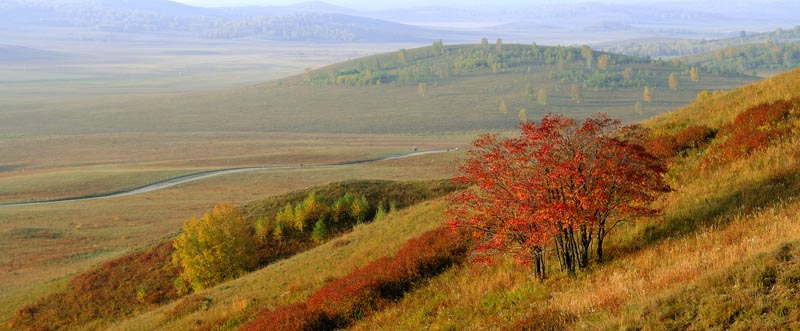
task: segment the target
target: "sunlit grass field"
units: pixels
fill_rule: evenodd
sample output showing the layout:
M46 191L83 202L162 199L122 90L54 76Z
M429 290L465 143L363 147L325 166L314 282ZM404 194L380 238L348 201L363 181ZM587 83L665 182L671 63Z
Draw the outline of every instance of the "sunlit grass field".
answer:
M657 88L653 102L644 104L642 112L636 112L633 105L643 97L641 89L583 90L583 103L570 102L570 86L550 78L545 70L466 74L429 85L425 96L419 96L416 84L354 87L327 86L319 87L302 84L298 77L251 86L200 92L204 87L189 84L190 94L168 89L130 95L136 88L114 86L134 83L114 81L95 97L65 97L75 92L67 76L55 83L52 96L33 102L26 99L48 85L15 85L18 90L0 91L0 100L9 100L0 112L0 203L70 197L120 191L178 175L214 169L266 165L310 165L374 158L408 151L415 147L424 149L463 147L479 132L512 130L519 122L516 112L525 107L531 120L552 111L579 118L602 111L628 122L640 121L694 100L698 91L731 89L747 80L705 76L698 84L684 80L680 89ZM329 168L261 171L216 177L142 195L86 201L0 208L0 323L14 311L55 288L68 276L176 233L185 218L202 213L218 202L246 203L260 198L346 179L393 179L402 180L448 178L454 175L461 151L389 161ZM304 292L368 259L346 263L330 275L303 280ZM529 81L549 90L549 105L543 106L523 91ZM251 300L238 294L227 296L217 315L243 305L242 300ZM498 112L498 96L507 100L509 112ZM282 303L270 292L264 302ZM180 317L176 323L186 326L192 319ZM430 222L442 222L427 213ZM143 321L148 326L163 322ZM405 242L398 236L396 246Z

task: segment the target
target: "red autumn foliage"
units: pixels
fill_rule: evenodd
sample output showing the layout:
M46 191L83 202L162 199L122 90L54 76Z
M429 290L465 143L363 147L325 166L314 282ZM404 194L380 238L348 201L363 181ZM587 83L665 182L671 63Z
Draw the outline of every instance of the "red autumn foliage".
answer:
M716 133L710 127L699 125L692 125L673 135L668 134L649 138L642 144L650 154L663 159L669 159L684 151L703 147L709 143Z
M70 282L66 291L53 294L16 312L10 324L14 330L61 330L72 329L94 319L129 316L137 312L149 309L177 298L173 283L179 272L169 261L173 250L171 241L155 247L149 251L127 256L105 263L99 269L77 276Z
M411 240L393 257L387 257L376 260L344 277L334 281L317 290L306 302L265 311L259 319L243 326L241 330L251 331L262 330L331 330L345 327L399 299L421 280L441 273L448 267L462 259L467 249L467 243L463 237L443 227Z
M677 152L678 148L675 136L671 135L663 135L657 136L651 138L646 141L645 146L646 150L653 155L663 159L669 159L675 156Z
M269 316L269 319L264 318L246 325L241 328L243 330L263 330L286 331L311 330L319 330L321 326L314 324L322 320L320 313L312 313L308 308L305 302L283 306L265 312L265 317Z
M577 267L583 268L588 265L592 243L598 261L603 261L602 246L606 232L625 219L653 214L650 204L660 193L669 190L662 177L666 170L661 161L649 153L631 137L636 130L620 130L619 123L602 114L579 123L575 120L558 115L549 114L539 123L529 122L522 125L520 137L502 138L496 135L485 135L477 138L456 182L471 185L474 189L458 192L450 196L452 205L448 212L450 227L468 229L478 244L475 250L481 253L512 252L523 262L534 263L537 276L544 277L545 268L543 255L547 245L553 245L563 269L573 274Z
M739 114L733 122L723 125L718 134L725 140L703 160L703 167L707 168L727 163L768 147L772 142L785 136L791 132L792 127L787 119L793 116L798 116L797 111L800 100L790 100L758 105Z
M716 134L711 128L701 125L692 125L677 133L675 136L676 151L679 152L688 149L699 148L707 144Z

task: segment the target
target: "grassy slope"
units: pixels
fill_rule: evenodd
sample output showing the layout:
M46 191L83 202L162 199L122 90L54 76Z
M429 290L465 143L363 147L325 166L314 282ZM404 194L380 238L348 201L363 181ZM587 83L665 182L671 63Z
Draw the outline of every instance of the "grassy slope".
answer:
M543 283L535 282L524 268L505 262L493 267L469 266L454 269L431 282L429 286L408 296L396 305L369 318L351 329L358 330L436 329L449 330L518 329L525 327L535 330L550 329L619 329L625 326L664 329L670 317L640 319L641 314L652 312L663 314L691 314L692 309L709 296L723 305L702 305L706 315L731 317L731 307L745 306L754 300L768 306L777 301L774 297L744 298L749 290L735 291L728 300L714 296L719 286L714 284L726 276L747 278L740 261L758 261L765 252L776 250L782 243L800 239L800 223L796 212L800 206L800 139L796 135L766 150L699 176L690 166L701 158L691 154L676 171L675 190L663 202L664 214L657 219L630 225L615 232L609 243L611 261L571 281L562 276L556 276ZM742 88L699 105L692 105L650 121L648 125L664 131L700 122L717 128L751 105L794 96L800 69L766 81ZM788 320L788 314L763 316L744 310L740 324L763 329L774 323ZM678 328L705 329L707 320L690 318ZM792 272L792 266L776 266L778 276ZM692 297L698 300L681 298L688 291L705 291ZM664 302L671 303L672 309L659 308ZM780 311L781 307L768 307L765 312ZM751 262L757 266L772 262Z
M100 210L104 210L101 208L114 208L114 214L109 214L105 213L103 217L95 217L97 222L97 226L89 228L90 227L81 227L81 223L75 224L69 224L64 231L67 235L60 241L74 241L74 245L76 251L82 251L87 249L92 252L97 252L101 253L108 250L102 246L109 245L112 240L116 243L115 244L119 241L120 235L117 234L113 228L105 229L109 225L101 224L104 219L106 220L110 217L107 215L115 215L125 210L129 209L133 209L137 208L132 206L129 208L126 204L125 209L121 209L117 207L99 206ZM159 225L159 228L162 233L168 233L171 231L167 230L170 226L174 228L177 218L174 216L177 215L181 215L177 217L185 217L187 212L185 207L178 206L174 203L170 204L169 206L165 203L160 203L160 207L154 208L150 207L149 210L161 210L162 207L168 207L177 210L179 209L182 211L178 214L173 212L168 216L160 215L165 213L163 211L159 211L159 215L157 218L145 219L149 217L143 216L137 216L135 220L131 220L137 223L135 225L129 221L124 225L128 227L136 226L136 232L135 236L142 237L146 237L145 231L146 232L148 231L143 228L157 223L162 220L168 217L172 217L172 225L167 226L163 225ZM202 187L198 190L196 185L191 185L191 187L187 187L179 191L184 192L193 192L190 194L192 198L197 198L196 200L200 201L201 200L206 201L204 207L198 207L200 203L195 202L195 207L193 207L193 210L202 210L203 208L207 208L208 201L208 197L205 196L201 197L198 192L203 192L207 191L206 186ZM489 116L497 116L496 110L492 110L497 106L493 104L496 102L494 98L492 93L495 93L490 89L479 93L485 97L492 96L488 102L482 99L486 99L479 96L474 100L480 100L490 110L481 110L487 114L492 114ZM141 200L141 206L151 206L153 200L158 201L167 201L160 199L165 199L168 197L172 197L176 196L175 191L171 192L166 192L163 194L157 195L153 197L149 197L146 199L143 198L136 201ZM102 236L107 239L105 245L92 244L93 240L89 240L93 238L83 234L79 234L87 230L94 231ZM409 87L395 86L397 87L391 87L397 91L401 90L411 95L415 95L416 93L415 88ZM40 208L44 216L51 214L53 211L60 212L61 208L50 207L45 208ZM237 195L235 200L240 201L250 199L257 193L249 192L246 192L247 197L239 195ZM225 198L231 195L219 194L215 194L215 198L209 201L230 200L230 198ZM329 98L333 98L332 96L337 94L331 91L337 90L340 88L320 88L327 93L331 93ZM363 110L364 105L357 102L355 97L351 102L350 106L359 105L355 109ZM349 91L369 91L370 89L374 89L374 87L366 87L362 88L343 89ZM259 92L260 93L264 93L264 87L252 87L253 93ZM324 179L329 177L322 176L325 178L320 177L312 181L317 181L321 182L330 181L330 179ZM440 100L436 103L440 103L440 107L451 106L453 105L447 105L446 100ZM73 213L77 210L71 207L63 210L69 214ZM84 210L77 211L82 214L90 213L90 210L94 210L94 208L88 208ZM283 175L279 179L284 181L291 181L288 175ZM220 185L221 181L217 181L216 183L209 183L209 187L214 188L218 185ZM86 260L80 260L84 262L83 267L90 265L86 263L90 263L95 259L90 259ZM236 99L234 96L229 96L231 97L227 99L223 99L223 102L231 102ZM454 92L452 93L457 93L463 97L463 91L455 91L458 90L454 87L452 87ZM289 88L289 86L278 86L276 87L272 86L277 90L281 91L281 89L285 88ZM472 109L478 109L482 107L480 102L478 105L470 105L470 107L475 107ZM390 171L402 170L404 168L385 168ZM62 220L67 216L63 215L59 215L56 217ZM404 177L404 175L398 174L393 175L389 175L389 177L395 176L400 177ZM480 85L479 80L476 78L474 85ZM32 216L28 218L34 220L37 218L32 215L34 214L28 214ZM199 109L198 112L207 112L208 110L203 109ZM420 111L417 109L411 109L411 106L409 106L410 111ZM23 257L23 255L13 254L18 258ZM293 182L291 184L296 186L299 185L304 185ZM307 89L316 89L311 87L301 87ZM95 207L95 203L85 204L86 205L91 205ZM350 114L355 114L354 110L350 110ZM28 243L31 245L35 245L37 243L31 242ZM426 99L419 102L430 102ZM124 240L129 240L127 236L123 237ZM235 120L231 125L238 124ZM504 77L505 74L500 74L499 77ZM328 126L328 131L332 127L336 126ZM307 183L308 181L305 177L303 180ZM429 124L435 126L440 124L439 123L435 124ZM241 176L244 177L252 178L252 176ZM318 106L324 107L325 105L321 104ZM112 248L112 252L117 250L114 248ZM42 279L40 274L38 279ZM511 123L515 122L512 118ZM50 225L42 226L43 227L47 227ZM441 127L437 127L437 129L441 129ZM426 166L430 167L430 163ZM72 268L68 270L76 270ZM16 271L13 275L17 275ZM588 96L584 95L585 99ZM85 248L84 246L89 247L91 248ZM512 84L512 86L518 86L513 84ZM523 83L521 81L517 83ZM189 109L193 109L190 106ZM157 130L159 128L153 128ZM239 183L235 185L243 184ZM638 91L636 94L639 95ZM195 123L189 123L192 124L197 124ZM356 124L359 125L364 125L362 124ZM121 218L125 219L124 216ZM72 227L75 226L74 230ZM436 89L434 89L435 94ZM75 241L76 240L81 240L79 241ZM374 171L370 173L374 173ZM115 219L118 217L114 217ZM33 246L30 248L34 248ZM83 206L84 204L80 205Z
M337 181L343 178L358 179L414 180L446 178L452 175L454 160L459 156L456 152L334 168L307 169L286 171L265 171L217 177L143 195L81 202L21 207L0 207L0 250L6 253L0 256L0 323L4 323L16 310L57 289L66 277L91 268L101 263L128 253L132 248L150 245L155 240L179 231L183 219L193 215L200 215L215 203L225 201L241 205L254 200Z
M782 242L800 239L800 228L795 211L800 205L796 195L800 188L800 139L794 137L752 156L724 166L719 170L695 177L689 172L675 174L675 190L663 202L664 214L658 219L632 224L614 233L608 248L611 261L571 281L558 273L544 283L536 282L526 269L506 261L490 267L470 264L452 269L387 309L354 326L355 330L394 329L516 329L525 326L535 329L576 329L618 328L620 323L643 323L635 319L645 309L653 309L653 300L673 297L687 286L709 287L702 284L715 275L735 272L741 260L776 249ZM240 280L213 289L208 293L226 293L223 300L211 298L211 311L200 310L190 315L173 320L167 318L175 306L169 306L122 323L120 329L165 328L181 329L210 322L222 317L240 318L247 315L252 302L268 306L300 300L321 285L325 276L310 272L280 275L305 281L310 277L318 279L316 283L297 296L290 290L283 300L278 293L298 286L272 281L270 267ZM284 262L322 270L331 264L320 264L312 259L333 256L333 264L340 263L337 244L332 243ZM739 89L714 101L736 100L765 87L778 89L785 84L793 84L800 74L796 71L769 81ZM665 131L689 124L692 117L703 111L689 106L675 113L647 124ZM424 209L424 218L436 224L441 223L443 206L438 203L434 209ZM364 238L385 238L388 231L362 227ZM701 159L698 155L691 155L677 162L687 169ZM746 109L747 105L735 104L739 109L719 109L730 118ZM271 287L261 293L252 284ZM367 262L358 256L357 264ZM263 295L268 299L252 299Z
M400 211L376 222L357 227L353 232L341 237L310 251L274 264L236 280L196 294L211 301L206 307L194 310L183 308L180 301L121 323L108 329L117 330L172 329L177 330L191 329L196 326L205 323L212 323L219 318L252 314L264 307L273 307L302 300L330 280L343 276L356 268L380 257L392 255L408 240L440 225L444 204L440 201L433 201ZM191 296L182 302L192 301Z

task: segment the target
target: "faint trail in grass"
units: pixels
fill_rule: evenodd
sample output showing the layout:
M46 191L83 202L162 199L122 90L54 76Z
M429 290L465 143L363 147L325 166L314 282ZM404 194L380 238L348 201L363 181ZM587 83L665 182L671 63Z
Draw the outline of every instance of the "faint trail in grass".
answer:
M221 169L201 172L177 177L160 181L133 189L108 193L36 201L4 203L0 203L0 207L7 207L49 204L63 202L85 201L99 199L121 197L142 194L164 189L183 184L213 177L230 174L254 171L273 170L326 168L393 160L416 156L439 153L444 153L458 150L455 148L448 148L423 151L418 151L398 154L377 158L338 162L336 163L305 165L301 164L293 165L279 165L255 167L245 167Z

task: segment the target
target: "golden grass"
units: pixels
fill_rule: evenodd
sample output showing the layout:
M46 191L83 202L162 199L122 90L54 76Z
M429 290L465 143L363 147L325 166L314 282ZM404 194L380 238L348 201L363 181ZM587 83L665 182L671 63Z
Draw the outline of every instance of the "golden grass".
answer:
M444 211L444 203L440 200L425 203L394 213L372 223L356 227L352 232L316 248L285 260L273 264L241 278L193 295L207 298L210 302L205 308L194 311L181 311L181 302L193 299L187 298L107 328L109 330L187 330L206 322L213 323L216 319L230 317L247 309L252 313L264 307L273 307L302 300L329 281L347 274L357 267L362 266L380 257L392 255L404 245L408 240L437 227L441 224L440 216Z
M646 122L648 126L660 130L675 132L689 125L703 125L717 129L724 123L732 120L740 113L759 104L769 103L779 100L789 100L800 96L800 68L782 73L773 77L737 88L727 93L720 93L704 100L694 102L677 110L661 114Z
M784 242L800 239L800 200L797 195L800 190L800 137L795 137L763 152L737 162L712 173L680 176L685 180L663 201L664 213L659 219L628 226L613 233L609 243L612 260L572 280L558 273L543 283L537 282L526 268L502 259L499 265L488 268L472 265L454 269L435 279L426 287L410 294L394 306L366 319L351 329L356 330L482 330L517 329L524 320L535 329L616 329L617 322L637 317L644 305L652 303L655 299L702 280L706 276L726 270L744 259L773 250Z

